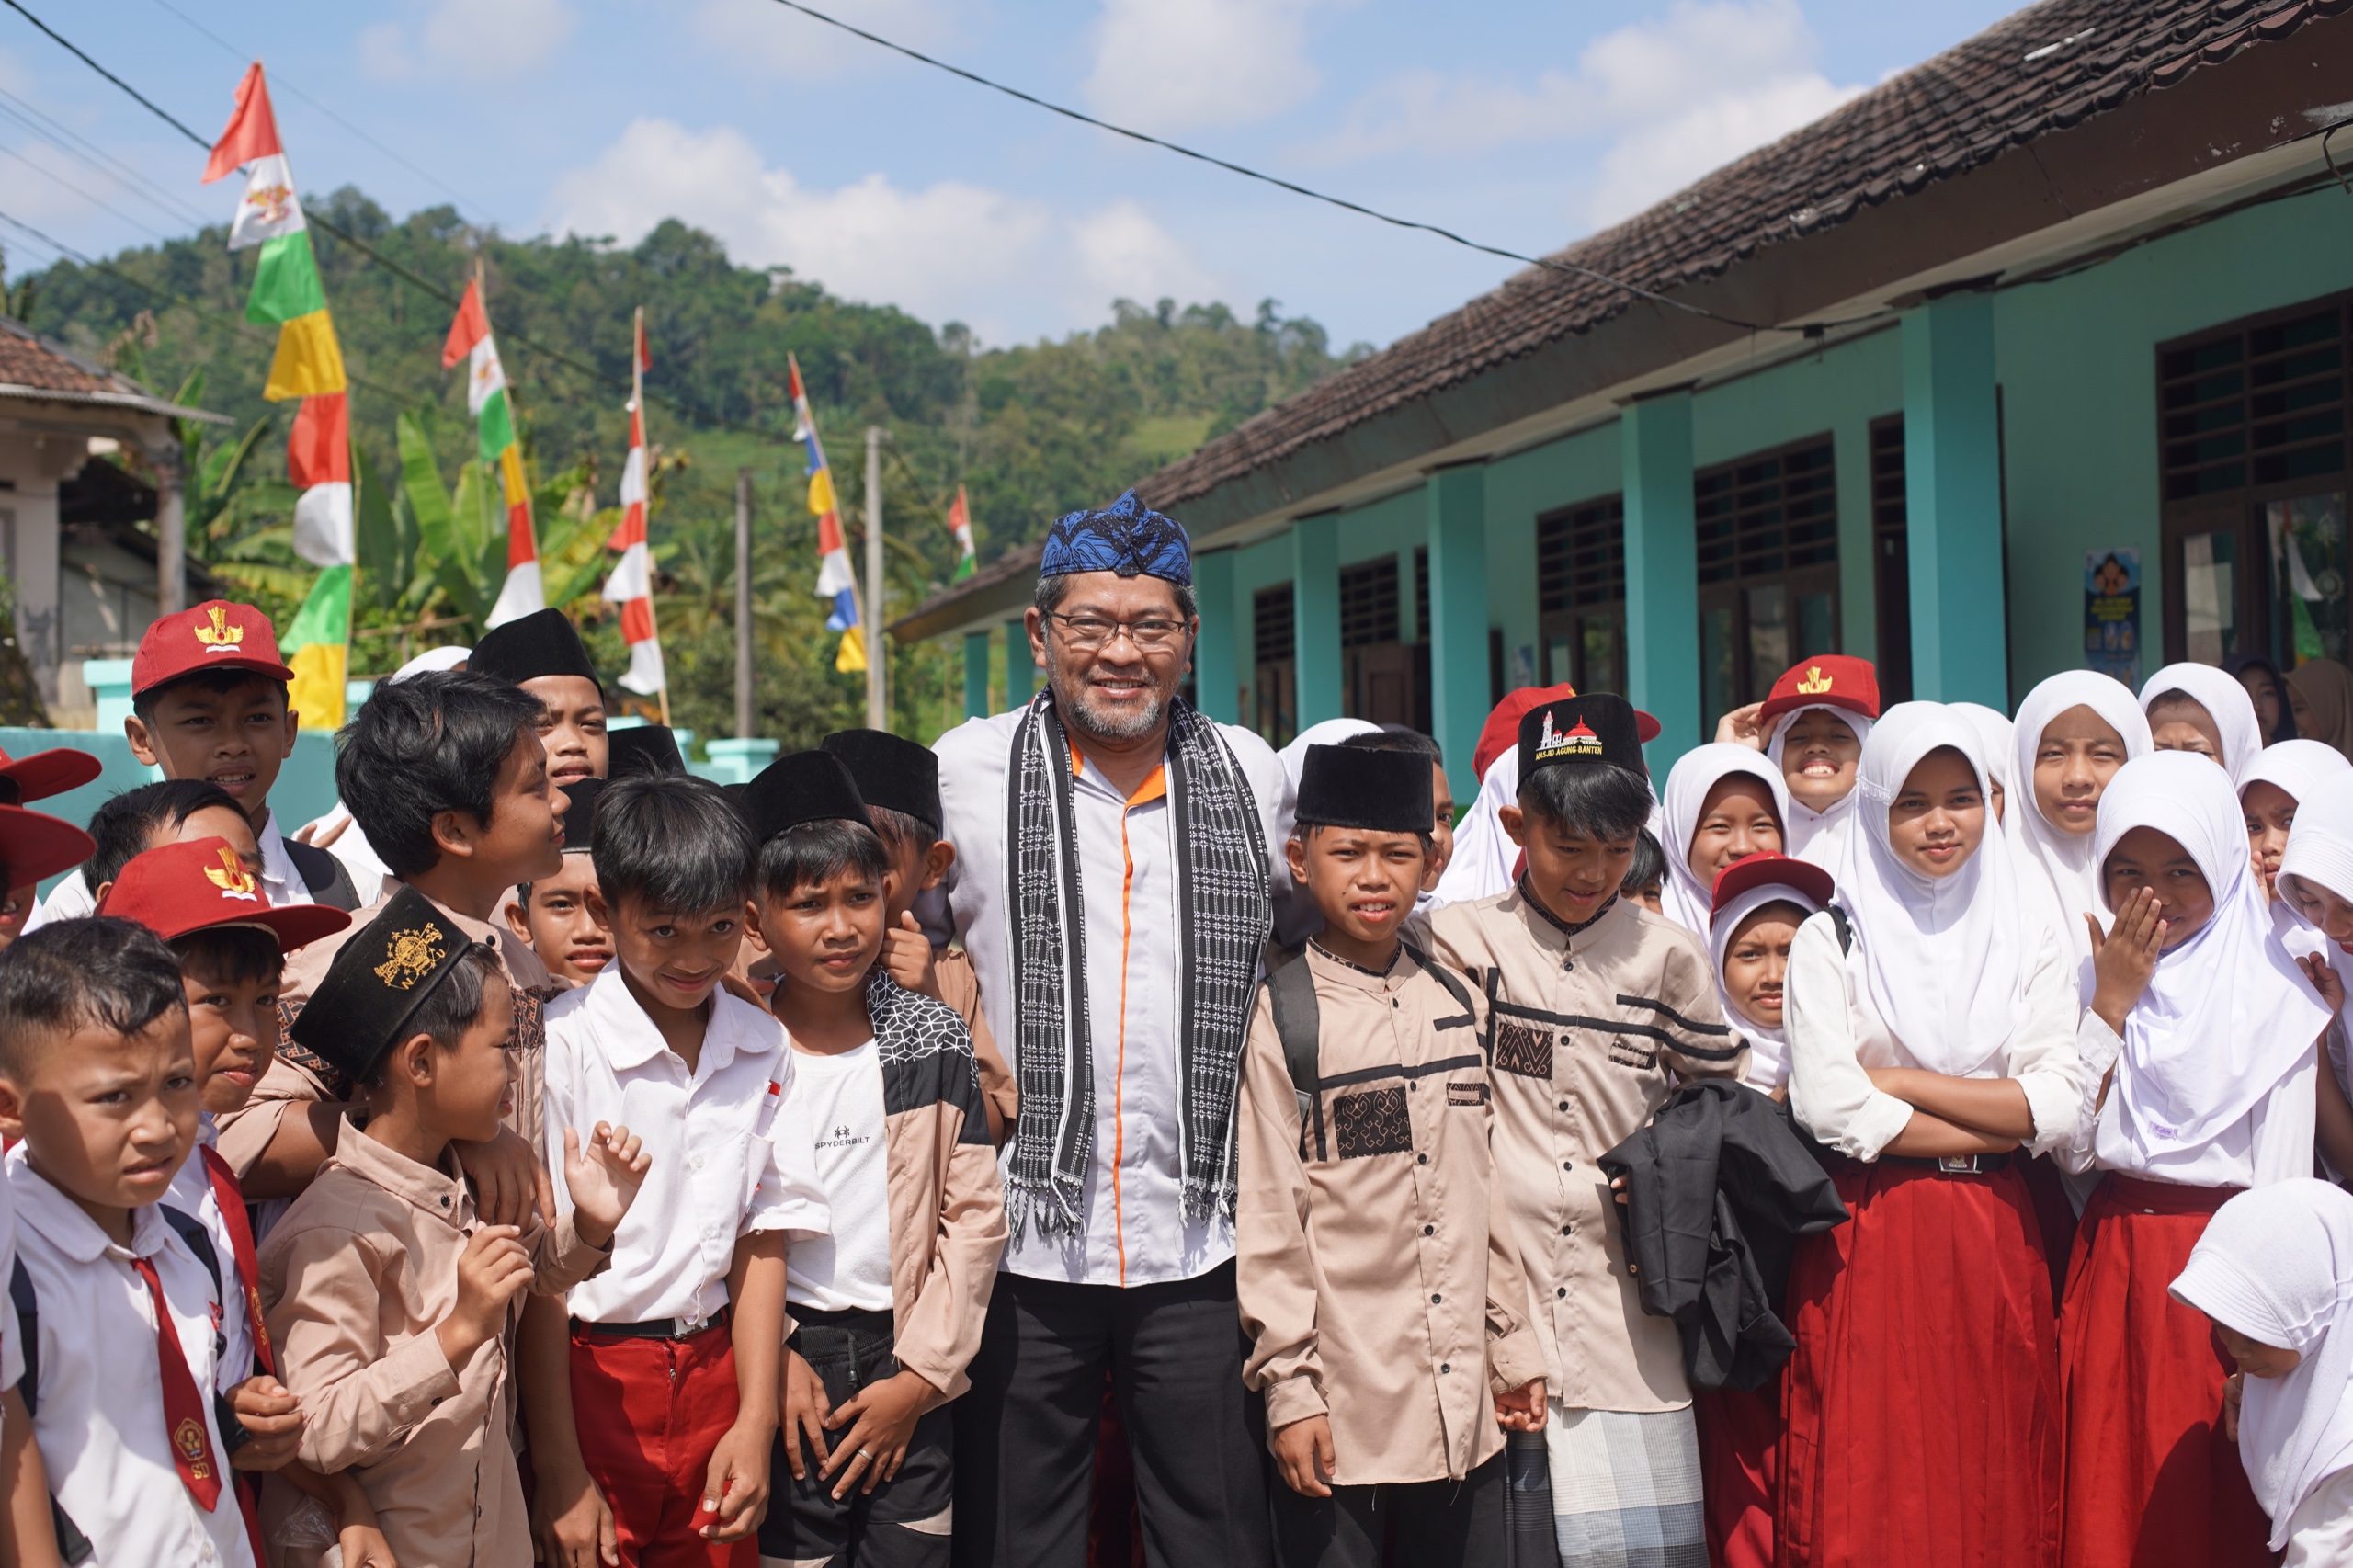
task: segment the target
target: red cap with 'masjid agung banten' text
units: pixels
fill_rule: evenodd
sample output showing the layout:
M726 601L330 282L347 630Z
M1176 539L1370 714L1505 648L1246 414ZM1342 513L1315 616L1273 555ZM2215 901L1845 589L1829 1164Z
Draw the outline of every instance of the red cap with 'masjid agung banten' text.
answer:
M267 928L288 951L345 929L351 922L346 911L308 903L273 908L260 885L225 838L215 836L151 848L127 862L97 913L144 925L167 941L211 927L247 925Z
M1869 661L1854 656L1829 654L1808 659L1792 667L1777 680L1760 709L1759 718L1766 721L1809 707L1828 707L1847 710L1876 722L1881 713L1881 701L1874 666Z
M159 618L151 624L134 656L132 671L133 697L191 674L215 668L245 671L289 682L294 674L282 660L269 619L253 606L216 598L173 616Z

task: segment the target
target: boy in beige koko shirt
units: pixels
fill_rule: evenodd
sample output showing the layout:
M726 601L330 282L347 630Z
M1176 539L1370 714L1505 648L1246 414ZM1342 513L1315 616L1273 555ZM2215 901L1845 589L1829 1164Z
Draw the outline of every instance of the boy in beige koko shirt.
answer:
M1543 1366L1507 1214L1492 1178L1490 1088L1472 988L1400 940L1431 851L1432 771L1423 756L1315 746L1305 756L1290 868L1323 914L1324 930L1262 988L1245 1045L1239 1113L1238 1300L1251 1347L1245 1380L1266 1395L1270 1442L1284 1485L1273 1493L1278 1559L1287 1568L1378 1568L1391 1527L1402 1562L1501 1565L1505 1555L1504 1427L1533 1431L1545 1424Z
M1621 699L1605 694L1560 699L1530 710L1521 723L1519 802L1502 811L1503 826L1526 852L1526 872L1509 893L1440 909L1431 921L1434 958L1465 971L1488 1006L1496 1168L1531 1293L1552 1403L1547 1439L1562 1568L1625 1562L1630 1543L1647 1543L1668 1568L1706 1563L1697 1442L1677 1324L1643 1312L1599 1157L1647 1123L1678 1082L1737 1074L1746 1046L1723 1024L1707 951L1697 936L1641 907L1620 891L1652 801L1640 747L1640 716Z

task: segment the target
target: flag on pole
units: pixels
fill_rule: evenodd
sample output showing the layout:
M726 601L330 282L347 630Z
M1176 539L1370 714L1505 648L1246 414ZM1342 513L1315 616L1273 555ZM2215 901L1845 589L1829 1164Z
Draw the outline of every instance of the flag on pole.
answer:
M603 598L620 606L620 629L631 655L630 669L619 678L625 687L644 697L664 691L666 677L651 598L651 574L647 528L648 474L642 413L642 376L651 367L641 311L637 323L633 379L637 388L629 406L630 445L620 482L622 517L608 544L620 557L603 588Z
M499 472L507 520L507 573L499 595L485 620L490 629L545 608L531 508L506 380L491 332L478 276L468 284L444 345L442 362L446 370L463 358L469 364L468 405L478 425L478 449L481 460Z
M821 566L816 587L817 595L832 601L833 608L826 621L826 629L842 633L834 665L838 673L862 673L868 665L854 574L847 558L833 479L817 433L795 356L788 354L789 387L796 419L795 438L804 441L808 456L808 506L818 518Z
M960 582L971 576L976 569L975 545L970 521L968 502L965 486L960 483L948 515L948 524L961 551L960 558L953 574L953 581Z
M230 229L231 250L260 246L246 318L280 328L263 394L271 401L302 400L288 440L288 479L299 491L295 513L295 548L300 557L323 570L279 645L295 675L288 698L305 728L332 730L343 724L355 540L347 376L302 211L275 121L262 65L256 62L239 83L229 124L210 152L203 180L211 183L244 166L248 177Z

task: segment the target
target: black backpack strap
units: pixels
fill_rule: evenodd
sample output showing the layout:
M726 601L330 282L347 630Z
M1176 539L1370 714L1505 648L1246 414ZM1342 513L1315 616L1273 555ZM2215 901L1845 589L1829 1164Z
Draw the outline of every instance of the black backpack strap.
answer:
M1314 1159L1328 1158L1320 1092L1320 1016L1310 967L1303 950L1298 957L1270 972L1267 980L1273 1018L1300 1107L1302 1153L1312 1129Z
M1400 945L1417 966L1439 982L1466 1014L1476 1015L1471 992L1461 977L1446 967L1431 959L1412 943L1400 937Z
M211 1279L215 1300L221 1312L225 1312L229 1298L222 1289L222 1277L218 1251L200 1220L167 1204L159 1205L164 1219L205 1267ZM218 1391L217 1381L213 1395L214 1414L226 1454L233 1454L251 1437L236 1416L229 1398ZM216 1360L225 1352L226 1337L216 1317L214 1352Z
M22 1257L14 1258L8 1289L20 1338L24 1369L18 1392L28 1415L36 1412L39 1397L38 1298ZM93 1545L51 1494L52 1528L61 1561L71 1568L91 1562L96 1552Z
M1851 953L1853 947L1853 930L1849 918L1841 906L1833 902L1824 907L1832 919L1842 954Z

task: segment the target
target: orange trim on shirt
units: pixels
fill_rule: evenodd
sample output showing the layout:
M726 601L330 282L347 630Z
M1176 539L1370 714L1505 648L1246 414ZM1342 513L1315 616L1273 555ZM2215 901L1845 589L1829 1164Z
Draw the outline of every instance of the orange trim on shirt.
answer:
M1165 797L1167 793L1165 763L1155 767L1132 794L1125 798L1125 805L1131 809ZM1085 759L1074 743L1071 749L1074 778L1082 776Z

